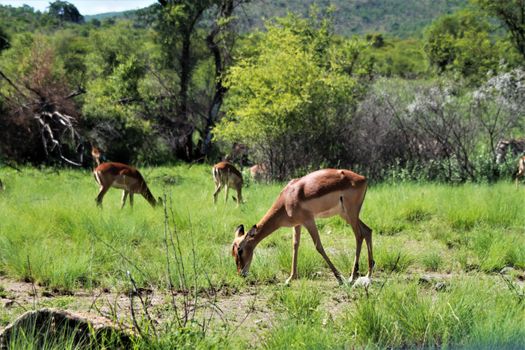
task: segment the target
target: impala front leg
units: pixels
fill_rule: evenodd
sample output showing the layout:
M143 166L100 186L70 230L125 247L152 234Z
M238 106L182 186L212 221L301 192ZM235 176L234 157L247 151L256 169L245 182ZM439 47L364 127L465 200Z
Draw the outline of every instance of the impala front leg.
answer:
M344 281L340 273L333 264L325 252L319 236L319 233L314 220L310 220L312 221L307 221L303 224L309 232L312 238L316 248L319 253L324 259L334 274L340 285L344 284Z
M101 186L98 194L96 200L97 206L102 207L102 203L104 196L109 189L109 186Z
M121 209L123 209L125 205L128 194L128 191L124 190L123 191L121 201Z
M293 242L293 247L292 264L291 273L288 279L286 280L285 284L289 284L293 279L297 279L298 274L297 273L297 267L298 251L300 240L301 230L301 226L299 225L294 227Z

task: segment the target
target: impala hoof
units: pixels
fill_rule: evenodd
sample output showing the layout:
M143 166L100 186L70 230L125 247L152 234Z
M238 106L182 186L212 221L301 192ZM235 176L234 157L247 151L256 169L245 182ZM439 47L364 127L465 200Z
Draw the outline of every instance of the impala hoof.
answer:
M372 279L370 277L364 276L366 277L360 277L353 283L352 288L364 288L366 291L370 287L372 283Z
M296 279L298 277L294 276L290 276L290 277L286 279L285 284L286 286L287 284L287 286L291 284L292 280Z

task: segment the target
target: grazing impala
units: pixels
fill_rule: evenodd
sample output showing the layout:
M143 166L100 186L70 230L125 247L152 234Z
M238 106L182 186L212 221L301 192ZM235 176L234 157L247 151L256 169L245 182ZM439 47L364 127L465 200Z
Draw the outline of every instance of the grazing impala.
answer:
M96 200L98 206L101 206L104 196L111 186L112 187L123 189L121 209L125 206L126 199L129 193L129 202L131 207L133 207L133 196L136 192L140 194L154 207L159 204L162 204L162 199L159 197L157 201L150 191L144 179L138 170L135 168L122 163L110 162L100 164L99 158L95 158L98 165L93 171L96 181L100 186L100 190Z
M523 156L519 159L518 166L518 172L516 176L516 188L518 188L519 182L519 178L524 176L525 174L525 156Z
M242 202L242 193L241 193L243 182L242 174L230 163L226 161L217 163L213 167L212 172L215 184L215 190L213 195L214 199L214 203L216 203L218 194L223 187L225 187L225 202L228 198L228 191L230 186L235 188L237 192L237 196L236 200L238 205Z
M265 164L257 164L250 167L250 174L251 178L256 182L259 182L266 178L268 173L267 168Z
M265 238L281 227L293 227L293 249L291 273L286 284L297 277L297 265L298 251L302 225L306 228L310 234L317 250L322 256L339 282L343 284L343 279L324 251L314 219L339 215L352 227L356 241L356 253L350 282L355 280L359 272L358 264L362 245L364 238L368 249L368 272L367 277L371 277L374 264L372 249L372 230L358 218L365 196L367 185L366 178L348 170L326 169L313 172L301 178L290 181L281 192L276 200L261 220L245 234L243 224L237 228L232 248L232 254L235 259L238 271L241 275L246 276L249 270L255 247Z

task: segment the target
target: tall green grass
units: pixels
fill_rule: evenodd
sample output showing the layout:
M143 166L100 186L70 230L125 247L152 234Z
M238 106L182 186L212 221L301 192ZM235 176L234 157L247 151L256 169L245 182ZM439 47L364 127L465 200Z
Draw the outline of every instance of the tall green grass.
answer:
M373 345L378 347L401 348L409 347L424 348L458 347L475 348L493 348L520 349L525 339L525 307L511 291L503 289L496 283L478 277L477 281L471 278L452 280L448 291L427 293L416 284L410 284L395 282L383 291L383 294L359 302L355 309L349 311L342 321L343 329L354 335L354 339L359 346Z
M188 278L200 288L222 288L242 292L252 285L264 286L272 296L267 307L278 315L273 328L260 334L255 347L282 348L395 347L488 347L501 345L512 348L524 341L524 309L494 273L506 266L513 266L521 274L525 268L525 191L515 189L512 183L451 185L435 184L387 184L370 186L360 218L374 230L375 275L385 286L378 295L378 283L372 285L369 298L351 289L345 297L338 296L343 315L334 315L324 308L327 300L343 292L315 248L306 230L302 234L298 265L300 280L285 288L275 282L284 282L290 271L291 259L291 229L282 229L264 240L256 250L249 277L245 280L238 276L231 255L234 228L241 223L249 227L261 218L280 192L283 184L251 184L243 189L245 204L238 208L231 199L225 204L223 194L215 206L212 197L214 187L209 166L184 166L140 169L155 196L165 195L168 199L169 221L175 244L179 243ZM122 292L130 288L126 272L130 271L139 285L163 289L168 287L163 209L150 207L144 199L136 195L134 208L120 209L120 191L113 189L105 196L103 209L96 208L97 185L89 171L37 169L25 168L22 173L0 168L0 175L7 189L0 194L0 274L19 280L33 281L47 288L65 292L81 288L109 288ZM354 256L355 240L351 228L340 218L318 220L321 239L328 255L345 276L350 276ZM172 335L138 344L136 348L204 347L243 347L250 343L247 334L224 338L220 331L203 334L190 330L175 330ZM427 272L458 275L443 292L415 284L419 275ZM367 273L365 246L361 256L360 271ZM171 279L176 285L180 281L177 269L171 269Z
M5 169L0 174L8 189L0 195L0 272L15 278L35 281L50 288L67 289L96 286L114 286L125 281L125 271L130 270L140 283L164 287L166 280L164 230L164 214L161 208L152 209L141 197L136 199L134 208L119 209L121 191L111 189L106 196L103 209L96 208L94 199L99 190L89 171L64 170L59 172L26 168L21 174ZM380 185L369 188L361 217L374 230L377 270L390 270L399 254L401 258L396 269L401 272L415 268L436 270L462 269L473 266L487 272L496 271L505 266L525 267L525 211L523 190L517 191L509 182L493 185L468 184L460 186L425 184ZM155 196L167 194L174 212L173 222L183 251L190 251L194 245L199 271L205 270L215 284L243 285L238 277L229 253L234 229L238 224L253 225L263 216L283 186L252 184L244 189L246 203L238 209L232 202L212 204L213 184L208 166L177 166L142 170ZM291 229L281 229L262 243L256 251L250 279L261 282L284 278L289 272L291 256ZM349 274L353 260L355 242L350 227L338 218L319 220L322 241L329 254L342 265L343 273ZM303 230L299 259L299 272L302 277L312 277L320 271L327 272L324 262L316 252L307 232ZM366 271L366 251L361 266ZM203 287L207 280L198 274Z

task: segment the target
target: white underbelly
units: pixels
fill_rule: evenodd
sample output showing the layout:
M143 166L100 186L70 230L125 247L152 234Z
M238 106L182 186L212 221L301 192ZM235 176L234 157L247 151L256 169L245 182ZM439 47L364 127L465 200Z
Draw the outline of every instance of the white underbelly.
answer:
M112 185L114 187L119 189L128 190L136 184L136 179L127 176L121 175L123 176L117 176Z
M307 201L302 204L301 207L314 214L314 217L321 218L331 217L332 216L341 214L343 210L340 199L343 194L339 192L333 192L318 198Z
M315 218L327 218L332 216L339 215L343 212L342 211L341 205L336 205L336 206L329 209L325 211L320 212L315 215Z

